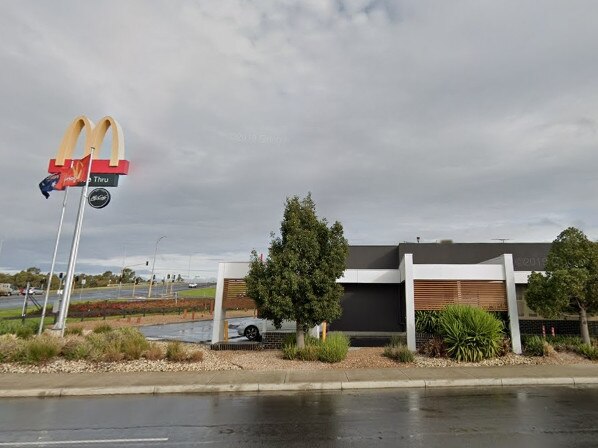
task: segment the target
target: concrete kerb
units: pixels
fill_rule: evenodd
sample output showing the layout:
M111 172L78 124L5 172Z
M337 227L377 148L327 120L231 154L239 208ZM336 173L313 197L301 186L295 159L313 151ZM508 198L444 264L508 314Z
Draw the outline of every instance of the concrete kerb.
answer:
M598 384L598 377L574 377L573 380L576 386L577 385L589 385Z
M302 391L320 391L372 389L407 388L441 388L464 387L499 387L522 386L575 386L594 385L598 384L598 377L583 377L535 378L521 377L519 378L487 379L464 379L402 380L372 381L297 383L259 383L208 385L172 385L150 386L112 387L86 387L43 389L24 389L0 390L0 398L12 398L86 396L150 394L162 394L242 392Z
M576 381L571 377L535 377L537 378L529 377L523 377L521 378L504 378L501 380L503 386L510 386L533 385L569 385L574 386Z

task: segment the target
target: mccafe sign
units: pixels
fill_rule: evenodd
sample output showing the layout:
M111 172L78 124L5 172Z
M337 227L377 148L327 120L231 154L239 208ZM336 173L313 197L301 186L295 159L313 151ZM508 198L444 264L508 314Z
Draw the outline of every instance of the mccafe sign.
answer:
M94 208L99 209L106 207L109 203L111 199L111 195L110 195L109 191L103 188L96 188L89 193L88 198L88 202L90 206Z

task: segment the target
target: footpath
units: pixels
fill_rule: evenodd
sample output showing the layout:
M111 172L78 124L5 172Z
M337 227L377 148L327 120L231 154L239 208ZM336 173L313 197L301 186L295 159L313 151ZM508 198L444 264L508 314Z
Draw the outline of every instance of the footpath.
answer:
M588 386L598 386L598 364L581 364L564 366L544 365L522 366L478 367L419 368L407 367L402 368L292 371L253 371L247 370L192 372L142 372L120 373L40 374L0 374L0 398L17 397L52 397L139 394L249 392L324 390L341 390L400 388L477 387L497 387L543 385L583 387Z

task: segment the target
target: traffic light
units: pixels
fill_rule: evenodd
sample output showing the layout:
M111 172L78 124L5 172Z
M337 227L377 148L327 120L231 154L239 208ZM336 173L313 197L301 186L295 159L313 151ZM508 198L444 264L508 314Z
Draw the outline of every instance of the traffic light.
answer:
M59 275L59 279L61 279L62 281L63 275L62 271Z
M149 265L149 261L147 260L146 259L145 265L148 266Z
M167 274L167 279L170 279L170 274Z

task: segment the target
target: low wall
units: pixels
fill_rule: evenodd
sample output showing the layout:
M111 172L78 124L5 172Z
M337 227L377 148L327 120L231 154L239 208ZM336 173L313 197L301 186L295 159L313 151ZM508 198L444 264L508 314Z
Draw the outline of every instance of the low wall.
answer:
M580 335L580 324L578 320L548 320L545 319L541 320L520 320L519 323L521 334L531 334L542 335L542 326L544 326L547 335L550 335L552 331L551 328L554 328L556 334ZM598 321L588 321L588 326L590 335L598 336Z

